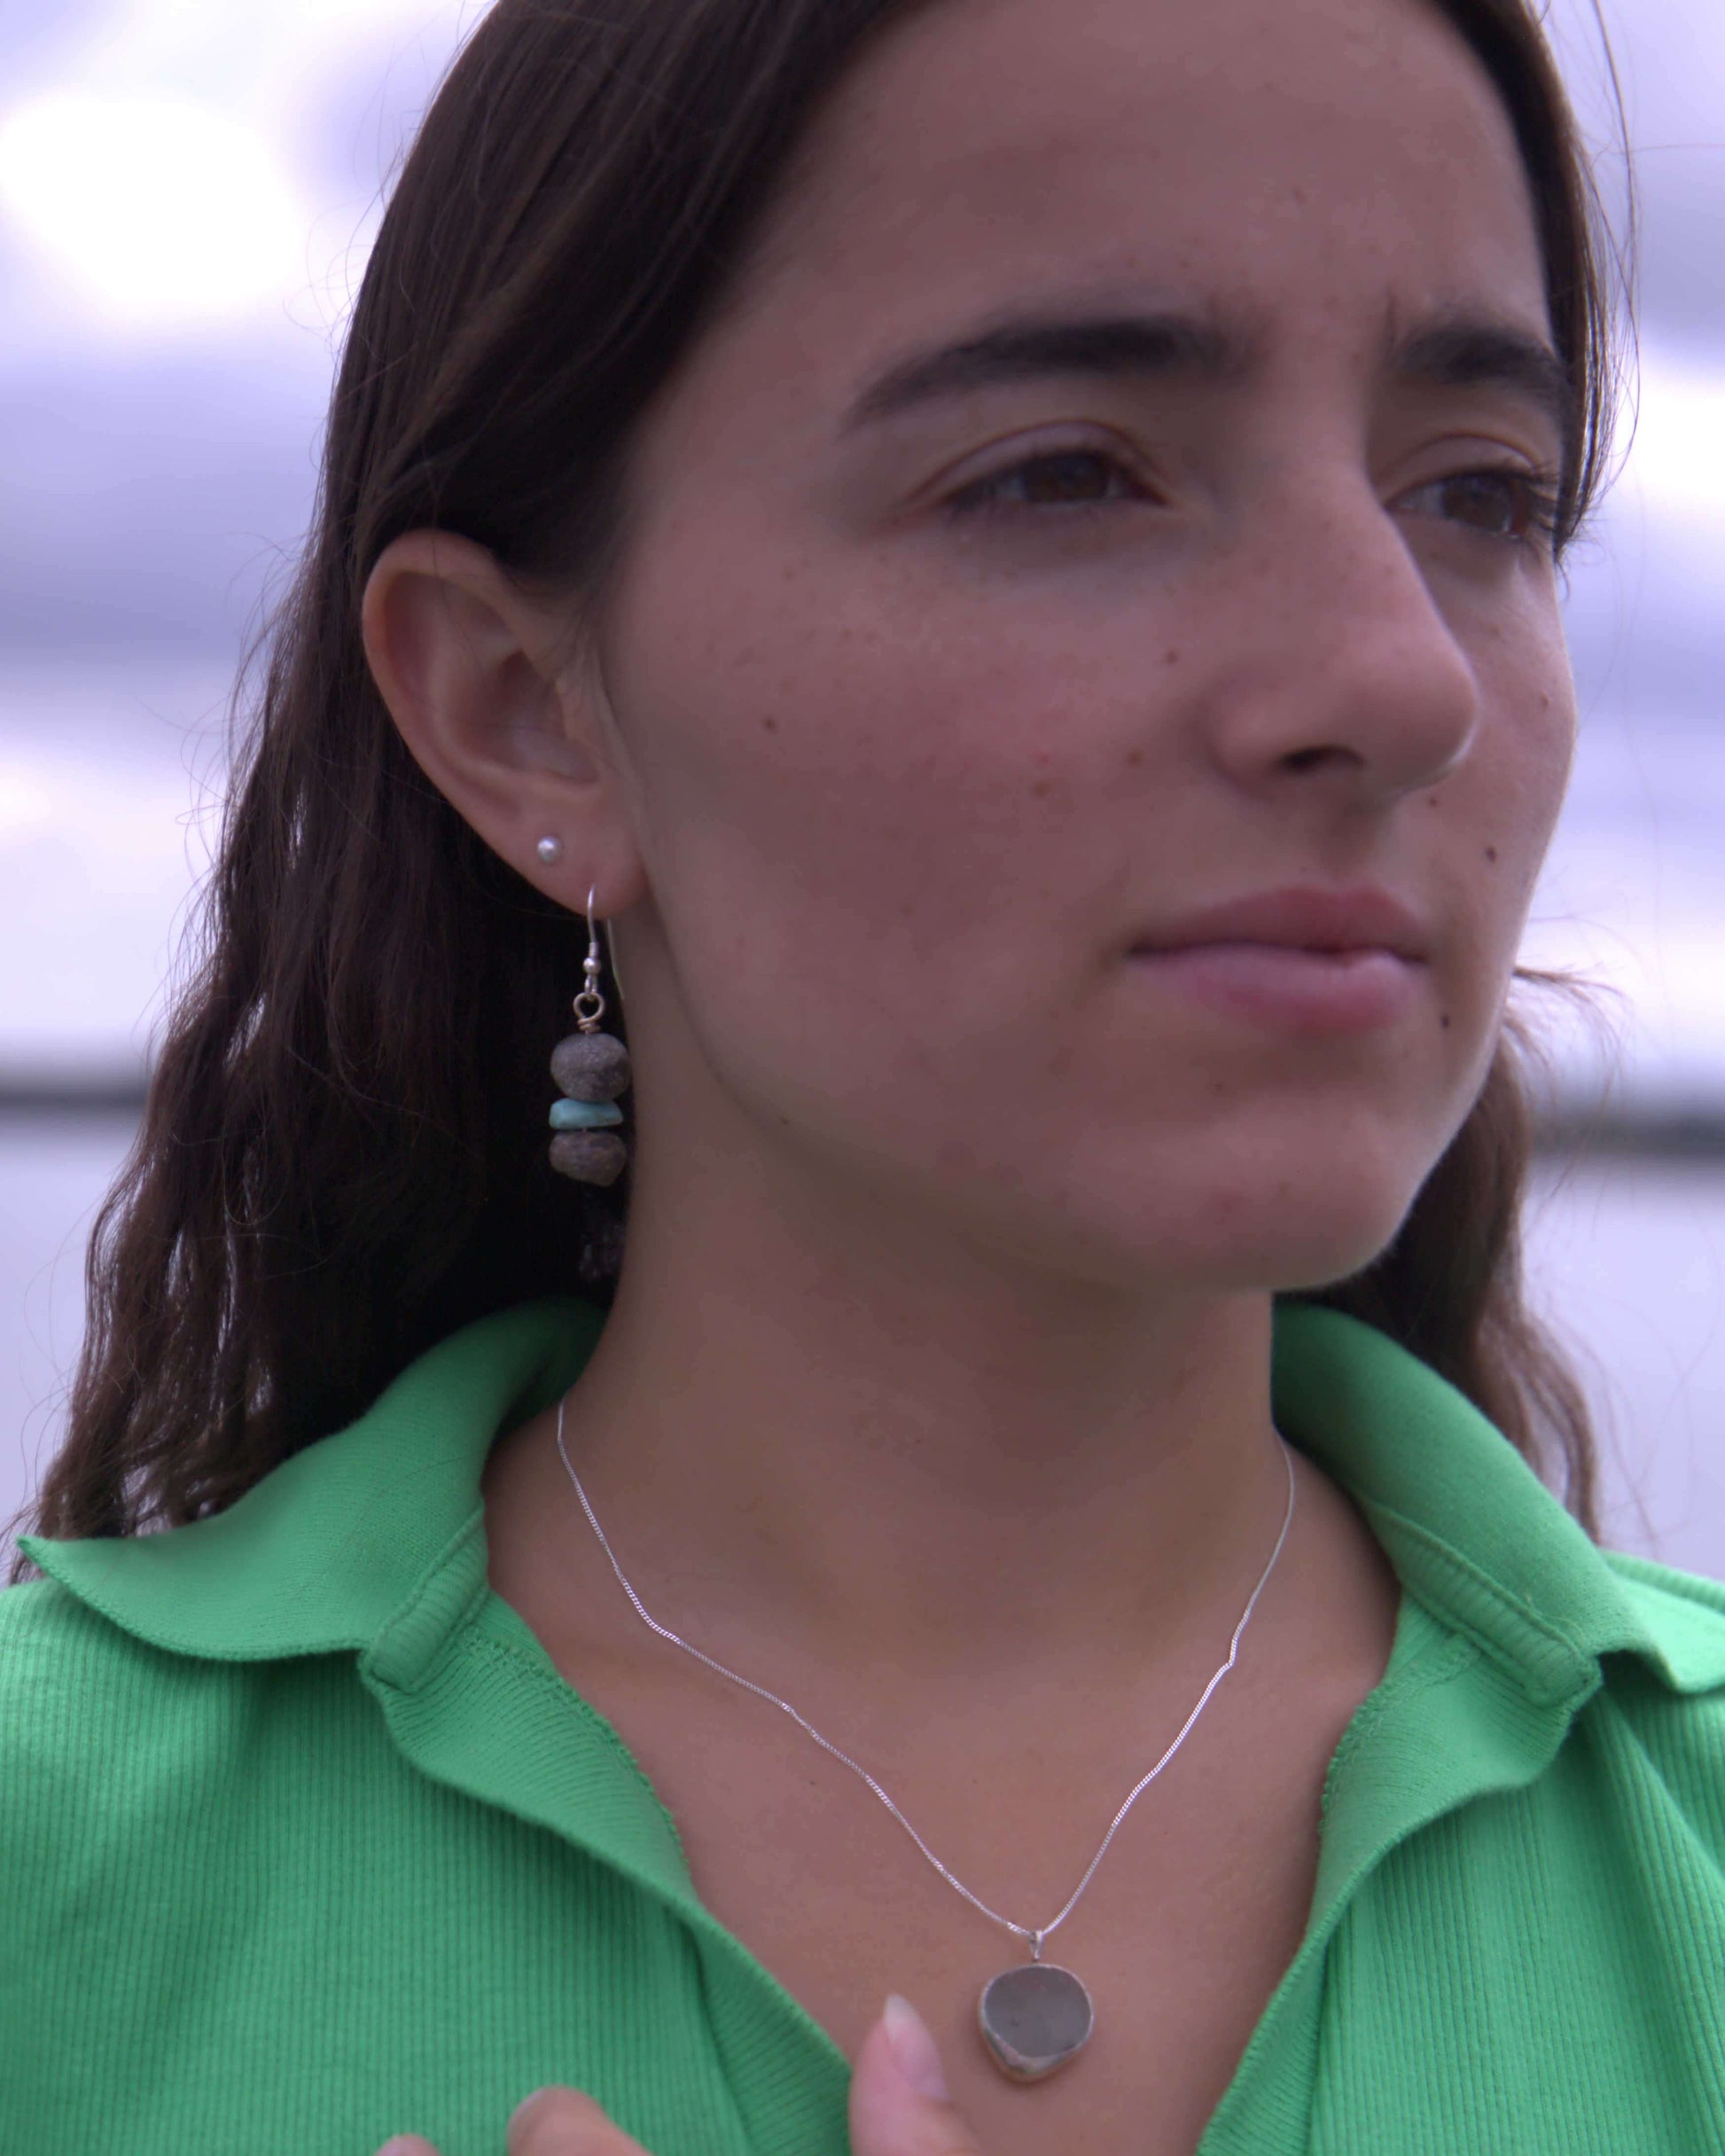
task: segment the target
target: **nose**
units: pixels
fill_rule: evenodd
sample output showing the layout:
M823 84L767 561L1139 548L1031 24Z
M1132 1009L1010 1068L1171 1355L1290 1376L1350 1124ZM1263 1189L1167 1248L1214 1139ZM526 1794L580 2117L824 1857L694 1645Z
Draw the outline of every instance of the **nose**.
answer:
M1481 715L1479 684L1470 652L1442 610L1400 526L1362 475L1325 482L1308 475L1255 516L1218 572L1211 598L1228 619L1212 624L1212 648L1223 654L1206 700L1209 750L1235 782L1252 790L1319 789L1362 807L1383 807L1440 782L1464 762L1476 737Z

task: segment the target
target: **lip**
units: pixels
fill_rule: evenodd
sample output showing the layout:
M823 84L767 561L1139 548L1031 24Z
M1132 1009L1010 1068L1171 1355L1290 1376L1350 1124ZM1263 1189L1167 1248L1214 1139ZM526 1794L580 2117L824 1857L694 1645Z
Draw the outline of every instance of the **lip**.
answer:
M1140 940L1131 950L1134 964L1209 1008L1257 1025L1303 1035L1365 1032L1389 1025L1409 1012L1432 940L1413 910L1382 889L1330 890L1301 887L1253 894L1202 910Z
M1332 953L1378 949L1413 964L1429 961L1432 938L1415 910L1384 889L1368 887L1349 889L1294 887L1251 894L1210 906L1139 937L1134 953L1181 950L1206 945L1249 943L1310 952Z

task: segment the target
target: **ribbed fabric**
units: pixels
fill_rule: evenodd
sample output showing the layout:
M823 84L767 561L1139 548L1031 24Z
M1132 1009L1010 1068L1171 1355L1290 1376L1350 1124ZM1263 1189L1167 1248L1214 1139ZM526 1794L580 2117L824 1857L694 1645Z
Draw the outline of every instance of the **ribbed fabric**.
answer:
M595 1312L546 1303L472 1326L417 1363L359 1423L298 1455L217 1519L137 1540L24 1543L51 1577L0 1594L0 2152L66 2156L370 2156L391 2133L421 2131L447 2156L499 2156L503 2122L524 2092L550 2081L588 2088L654 2156L841 2156L847 2066L824 2034L698 1901L670 1818L613 1730L567 1686L524 1622L488 1588L479 1476L491 1442L572 1382L597 1334ZM1721 2156L1725 2136L1725 1589L1594 1549L1504 1441L1460 1396L1381 1336L1332 1312L1277 1311L1274 1400L1278 1426L1354 1495L1404 1584L1392 1664L1338 1746L1326 1785L1318 1885L1307 1934L1202 2141L1202 2156Z

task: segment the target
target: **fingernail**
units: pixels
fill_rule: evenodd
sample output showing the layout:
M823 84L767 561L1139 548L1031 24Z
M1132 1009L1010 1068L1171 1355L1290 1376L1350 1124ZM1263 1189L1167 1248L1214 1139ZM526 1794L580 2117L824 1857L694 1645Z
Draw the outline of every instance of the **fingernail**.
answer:
M919 2015L907 2000L895 1993L886 1999L883 2017L893 2060L902 2080L917 2095L941 2102L950 2100L937 2045Z
M506 2133L513 2133L518 2127L526 2123L527 2115L540 2101L553 2092L548 2088L542 2088L526 2097L511 2113L507 2123Z

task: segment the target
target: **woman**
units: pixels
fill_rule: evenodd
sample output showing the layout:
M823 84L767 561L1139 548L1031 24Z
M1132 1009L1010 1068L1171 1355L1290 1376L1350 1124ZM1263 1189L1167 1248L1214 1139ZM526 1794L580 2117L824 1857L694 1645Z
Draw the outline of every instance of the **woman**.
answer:
M1605 305L1574 129L1521 0L500 0L453 70L405 167L367 275L335 396L321 510L216 880L207 960L162 1053L138 1157L105 1223L72 1429L22 1551L45 1577L6 1596L7 2121L32 2151L424 2152L459 2156L511 2151L889 2152L1698 2150L1725 2144L1720 1870L1725 1603L1713 1588L1602 1552L1528 1464L1549 1464L1588 1519L1586 1418L1519 1304L1515 1226L1527 1144L1505 994L1574 734L1557 566L1597 485L1606 402Z

